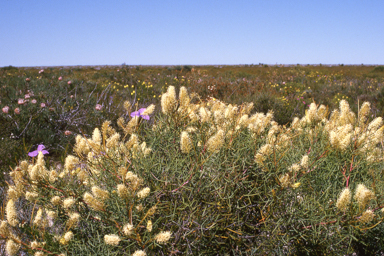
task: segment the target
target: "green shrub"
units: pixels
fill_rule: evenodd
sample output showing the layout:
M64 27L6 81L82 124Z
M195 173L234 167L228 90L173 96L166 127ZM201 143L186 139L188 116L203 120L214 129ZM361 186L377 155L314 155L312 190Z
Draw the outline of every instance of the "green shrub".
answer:
M376 66L373 70L373 72L384 72L384 66Z
M185 71L190 72L192 70L192 66L188 65L184 65L183 68Z
M67 156L63 170L46 169L41 154L35 163L22 162L11 174L13 181L8 188L6 208L1 233L14 248L32 253L43 249L50 252L73 254L129 254L139 249L151 254L169 254L173 252L196 255L253 255L310 255L368 253L382 251L382 244L373 242L384 240L380 232L375 232L383 220L383 201L384 183L381 178L383 166L382 142L384 129L382 117L370 120L370 103L364 103L357 115L352 112L347 101L340 101L340 108L329 114L326 107L312 103L302 119L295 118L289 126L280 126L273 118L272 112L251 114L254 104L231 105L214 99L206 101L190 96L185 87L181 87L177 99L175 87L171 87L162 95L161 113L148 121L143 118L149 113L143 113L128 120L121 118L117 122L121 135L107 122L89 138L77 136L74 151L79 157ZM162 231L170 231L172 235L166 245L153 237ZM150 232L144 223L149 219L148 210L155 206L157 211L151 216L153 228ZM125 223L133 224L135 235L124 233ZM112 246L113 237L108 239L109 234L118 235L121 240ZM53 224L49 228L49 216L55 216ZM30 246L35 239L39 244L37 249ZM125 197L124 186L132 193ZM131 113L131 107L127 102L124 107ZM143 187L148 187L151 193L143 192ZM153 112L153 107L148 107L146 112ZM105 191L97 192L96 186ZM73 237L65 233L72 231Z
M0 68L2 69L0 70L7 71L16 71L19 69L16 67L14 67L10 65L10 66Z

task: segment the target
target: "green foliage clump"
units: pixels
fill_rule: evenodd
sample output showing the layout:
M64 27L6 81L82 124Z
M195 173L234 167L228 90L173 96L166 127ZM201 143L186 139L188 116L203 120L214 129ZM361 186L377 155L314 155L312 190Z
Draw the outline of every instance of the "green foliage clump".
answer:
M373 71L374 72L384 72L384 66L378 66L374 68Z
M11 66L2 67L1 70L6 71L13 71L18 70L18 68L10 65Z

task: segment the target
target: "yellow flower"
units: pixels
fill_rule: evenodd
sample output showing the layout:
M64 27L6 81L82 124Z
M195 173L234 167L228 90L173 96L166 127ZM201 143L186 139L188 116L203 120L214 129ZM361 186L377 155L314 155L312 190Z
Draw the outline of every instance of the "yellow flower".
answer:
M104 238L105 243L111 245L117 246L119 244L120 240L121 240L119 236L114 234L109 234L111 235L105 235Z
M294 188L294 189L299 187L301 184L300 182L294 184L293 183L292 188Z
M372 221L375 216L375 215L372 210L366 210L362 215L359 220L360 222L365 223Z
M147 223L147 227L146 228L148 232L151 232L152 230L152 222L150 219Z
M160 232L158 235L157 234L155 238L156 242L161 243L159 244L167 242L171 237L171 234L173 234L169 231L165 231Z
M133 256L146 256L147 255L144 251L140 250L138 250L134 252L135 253L131 255Z
M59 243L64 245L68 243L67 242L64 237L62 238L61 238L59 242L61 242Z
M137 193L138 198L145 198L149 195L150 191L150 189L151 188L147 187L143 189Z
M341 210L345 211L350 203L351 203L351 194L349 188L345 188L340 194L336 204L336 207L340 210Z

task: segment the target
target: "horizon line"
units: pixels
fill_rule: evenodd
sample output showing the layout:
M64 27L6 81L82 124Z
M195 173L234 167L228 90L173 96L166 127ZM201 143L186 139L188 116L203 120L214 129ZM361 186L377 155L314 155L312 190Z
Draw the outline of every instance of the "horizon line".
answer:
M358 64L346 64L342 63L334 64L325 64L321 63L311 64L308 63L304 64L299 63L293 64L271 64L265 63L253 64L255 63L247 64L128 64L122 63L124 64L117 64L95 65L47 65L25 66L17 66L11 65L1 66L0 68L10 67L21 68L55 68L60 67L64 68L77 67L122 67L126 66L131 67L143 66L148 67L163 67L186 66L213 66L217 67L224 66L261 66L265 65L272 66L282 66L286 67L293 66L330 66L328 67L337 66L379 66L384 64L366 64L362 63Z

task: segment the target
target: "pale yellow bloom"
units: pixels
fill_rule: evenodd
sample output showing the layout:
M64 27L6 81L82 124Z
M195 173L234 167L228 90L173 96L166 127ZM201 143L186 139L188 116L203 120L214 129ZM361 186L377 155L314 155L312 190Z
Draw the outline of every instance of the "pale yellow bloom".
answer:
M36 165L38 165L42 167L46 166L45 165L44 156L42 152L43 151L39 151L37 160Z
M95 210L96 210L100 211L104 209L104 205L103 202L98 201L97 199L93 197L90 193L86 192L83 197L85 202L92 208Z
M131 103L129 101L125 101L123 107L124 105L124 109L127 111L130 111L131 107Z
M281 184L282 187L286 188L290 186L292 184L289 173L286 174L281 176L280 176L279 180Z
M68 231L68 233L67 231L63 237L68 243L73 237L74 236L72 231Z
M217 133L208 140L206 145L207 147L207 151L211 153L215 153L219 151L224 143L224 139L225 139L224 135L224 131L223 130L219 130Z
M72 207L75 202L75 201L71 196L70 198L66 198L63 202L63 208L67 209L71 207Z
M173 112L175 110L177 102L176 100L176 96L175 89L173 86L169 86L167 92L161 95L161 102L162 112L165 114L169 114Z
M142 114L143 115L150 115L154 112L155 108L155 106L156 105L152 104L148 106Z
M309 159L308 155L304 155L301 160L301 164L300 162L301 167L306 168L308 168L308 163Z
M204 107L200 107L199 112L199 114L201 122L209 122L211 114L211 113L208 109Z
M147 223L147 227L146 228L148 232L151 232L152 230L152 222L150 219Z
M362 215L359 220L360 222L365 223L372 221L375 215L372 210L366 210Z
M105 243L110 245L117 246L121 240L119 236L114 234L109 234L111 235L105 235L104 238Z
M97 186L93 186L91 190L92 190L93 195L97 198L103 201L109 198L109 192L106 190L104 190L100 188Z
M192 148L192 142L189 136L188 132L184 131L181 133L181 137L180 144L182 153L189 153Z
M127 224L123 227L123 231L126 236L132 235L134 230L134 226L128 223L129 224Z
M28 201L33 202L38 198L38 193L34 192L26 192L25 197Z
M358 184L357 188L356 189L354 198L359 204L359 206L361 210L365 209L367 203L371 200L375 198L375 196L373 192L365 187L363 184Z
M131 255L134 256L146 256L147 254L142 250L138 250L136 251Z
M292 164L292 166L288 168L291 172L292 171L296 172L300 170L301 166L298 164Z
M71 155L68 155L65 160L65 163L64 168L69 171L71 171L75 166L75 165L79 163L79 158L76 157Z
M366 120L369 113L371 109L370 103L368 102L364 102L361 107L358 116L359 114L359 122L361 126Z
M20 248L20 244L16 243L11 239L8 239L6 243L6 251L8 254L8 255L12 256L16 254Z
M380 125L381 127L383 123L383 121L382 117L378 117L374 119L368 126L368 130L371 130L376 131Z
M61 198L58 196L54 196L53 198L52 196L51 203L56 206L57 206L61 204Z
M2 219L0 226L0 235L4 236L8 236L9 230L8 226L7 221L3 221Z
M92 139L93 142L98 145L101 145L102 139L100 131L98 128L95 128L93 132Z
M296 183L292 185L290 186L295 189L296 188L300 187L301 183L299 182Z
M90 147L86 139L81 136L82 135L77 135L76 138L76 142L74 147L74 151L78 154L88 154L90 150Z
M345 211L351 202L351 193L349 188L345 188L340 194L336 204L336 207L340 210Z
M31 248L34 249L42 247L41 243L40 243L35 240L31 242Z
M190 102L190 100L187 89L183 86L180 89L179 94L179 98L180 104L183 108L187 108Z
M51 170L49 173L49 180L51 183L55 183L57 179L58 175L57 171L55 170Z
M15 205L13 199L9 199L6 206L6 210L7 220L10 225L14 227L19 223L18 219L17 218L17 213Z
M21 195L21 194L17 189L15 186L9 186L7 193L8 198L15 200L17 200Z
M52 219L55 219L57 217L57 213L54 211L45 209L47 216L48 216Z
M120 134L118 133L114 133L111 137L106 140L106 147L109 148L115 147L117 146L120 139Z
M151 188L147 187L141 190L137 193L138 198L145 198L149 195L150 191L150 189Z
M70 213L69 216L69 218L67 222L67 226L72 227L72 226L76 226L80 220L80 214L76 213Z
M136 206L137 211L139 211L139 212L143 210L143 206L144 205L140 204Z
M34 219L33 224L37 226L41 226L43 219L43 210L42 208L38 208L40 209L38 210Z
M128 197L130 193L129 192L127 188L124 184L118 184L117 186L117 190L119 197L123 199Z
M171 237L172 233L169 231L163 231L161 232L155 236L156 243L157 242L161 244L162 243L166 243Z

